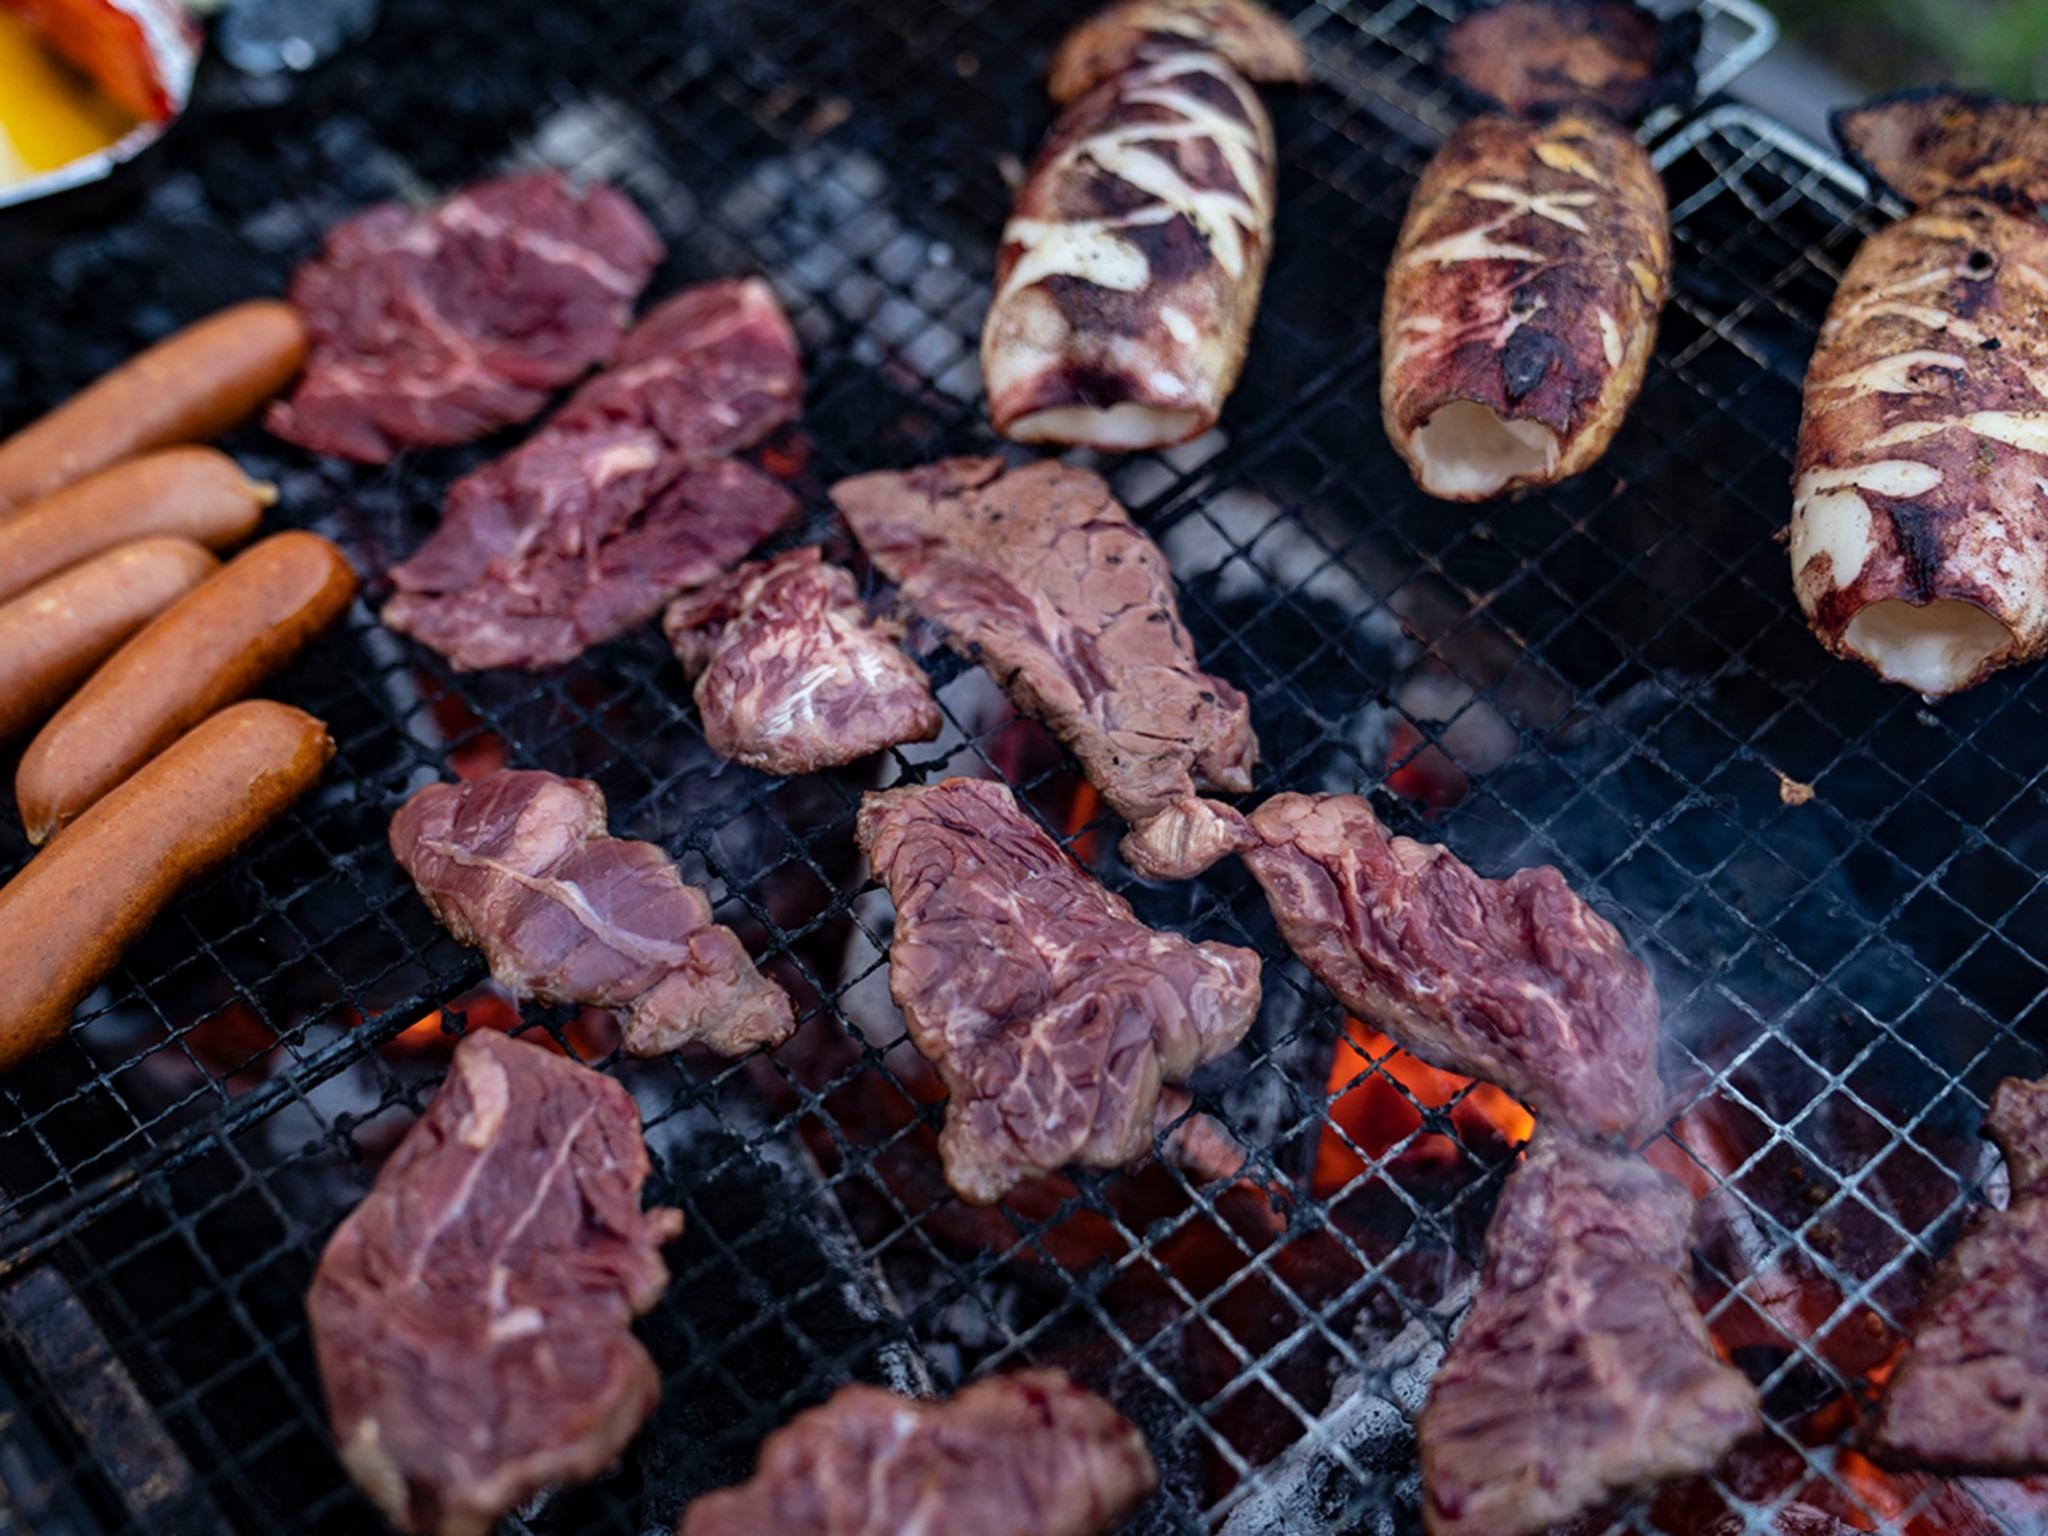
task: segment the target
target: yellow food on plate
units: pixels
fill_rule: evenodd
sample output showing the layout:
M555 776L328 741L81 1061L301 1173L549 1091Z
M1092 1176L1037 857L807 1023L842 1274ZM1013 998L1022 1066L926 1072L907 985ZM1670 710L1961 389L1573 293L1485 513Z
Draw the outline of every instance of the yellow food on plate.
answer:
M10 185L59 168L110 146L137 125L135 120L49 51L26 22L0 9L0 186Z

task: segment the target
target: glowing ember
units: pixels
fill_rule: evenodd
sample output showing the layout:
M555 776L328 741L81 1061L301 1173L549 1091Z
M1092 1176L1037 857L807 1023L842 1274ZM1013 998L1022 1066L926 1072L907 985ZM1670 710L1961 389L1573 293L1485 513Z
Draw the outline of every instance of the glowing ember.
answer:
M1397 719L1384 759L1384 783L1392 792L1431 811L1447 809L1463 800L1471 785L1468 775L1436 745L1427 741L1415 724L1404 717Z
M466 781L482 777L505 767L508 760L507 748L502 738L488 731L482 731L461 742L447 754L448 767L458 778Z
M799 478L808 471L812 456L812 445L809 439L795 433L782 433L757 450L755 457L760 468L770 475L786 482Z
M444 1029L444 1011L451 1011L461 1016L465 1031L489 1029L508 1034L521 1029L525 1021L515 1001L488 984L426 1014L395 1036L384 1049L395 1056L450 1056L458 1038ZM583 1009L562 1031L578 1058L587 1061L599 1060L618 1048L619 1033L615 1018L603 1010ZM562 1049L550 1031L529 1030L527 1039L559 1053Z
M1100 802L1099 796L1093 785L1084 780L1078 787L1070 803L1063 831L1065 835L1073 839L1070 850L1075 860L1085 866L1093 861L1099 831L1081 832L1096 816Z
M1459 1151L1449 1137L1439 1134L1420 1135L1423 1110L1450 1106L1450 1120L1461 1137L1493 1136L1514 1147L1529 1139L1535 1120L1521 1104L1496 1087L1433 1068L1358 1021L1347 1019L1344 1036L1336 1043L1327 1086L1330 1122L1319 1141L1311 1187L1317 1195L1327 1195L1345 1186L1390 1151L1406 1142L1401 1157L1447 1163L1456 1161Z
M278 1037L251 1006L237 999L193 1023L183 1034L183 1052L161 1053L160 1060L174 1072L181 1064L189 1068L195 1059L232 1094L239 1094L267 1079L278 1044Z
M433 1049L442 1037L443 1011L436 1009L423 1016L390 1041L389 1048L404 1054L411 1054Z
M1895 1520L1907 1508L1907 1496L1890 1475L1859 1453L1845 1449L1839 1455L1836 1470L1846 1488L1875 1516L1884 1521Z

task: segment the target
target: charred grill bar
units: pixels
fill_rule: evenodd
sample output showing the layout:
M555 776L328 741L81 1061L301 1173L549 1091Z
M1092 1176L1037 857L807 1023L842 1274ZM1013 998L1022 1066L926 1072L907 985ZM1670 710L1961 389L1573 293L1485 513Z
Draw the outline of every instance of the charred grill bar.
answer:
M686 1211L667 1290L638 1328L665 1396L618 1474L513 1514L516 1536L645 1532L706 1489L744 1480L766 1435L853 1378L939 1397L990 1371L1055 1367L1104 1395L1147 1436L1162 1480L1140 1530L1414 1527L1414 1418L1478 1275L1485 1227L1527 1123L1497 1098L1352 1029L1269 927L1263 894L1232 864L1171 887L1130 882L1076 770L965 661L928 651L946 733L847 772L782 783L721 762L701 739L686 677L651 627L550 674L456 673L354 612L272 690L330 722L339 751L326 780L252 855L178 904L48 1056L0 1083L6 1205L0 1371L8 1498L44 1525L87 1532L362 1532L373 1516L333 1458L303 1305L318 1255L447 1071L452 1030L512 1022L383 850L391 810L428 781L512 761L600 782L616 837L657 841L798 1002L799 1031L770 1058L608 1063L639 1103L656 1163L647 1203ZM2040 1078L2048 694L2020 668L1935 711L1820 654L1789 591L1782 548L1800 383L1824 311L1855 248L1899 213L1742 111L1695 112L1651 137L1674 213L1673 287L1640 397L1606 457L1571 485L1457 519L1418 493L1376 428L1371 320L1402 205L1451 114L1421 11L1352 6L1293 14L1321 84L1270 96L1280 157L1274 252L1254 346L1218 437L1110 467L1111 490L1168 557L1199 664L1244 689L1262 750L1256 794L1366 790L1391 832L1446 846L1485 877L1553 861L1652 965L1676 1116L1646 1155L1701 1205L1695 1293L1718 1351L1762 1390L1766 1423L1716 1470L1614 1514L1620 1531L2025 1531L2042 1513L2029 1486L1882 1472L1848 1435L1889 1372L1928 1275L1997 1165L1976 1134L2000 1078ZM111 228L27 224L0 264L48 300L0 315L0 419L16 421L178 319L279 286L336 220L418 183L437 190L540 160L620 182L673 251L649 293L756 267L772 274L806 352L804 435L773 466L817 493L845 475L987 450L972 353L1009 197L991 157L1032 143L1052 114L1030 69L1087 7L807 6L766 0L691 13L635 1L601 11L550 6L517 31L475 7L393 7L361 56L299 82L282 106L198 114L161 148L159 190L109 188ZM986 1211L946 1193L932 1149L941 1107L886 999L887 907L863 887L852 844L861 790L993 773L1148 925L1260 951L1270 998L1243 1046L1193 1080L1194 1101L1251 1152L1241 1177L1212 1183L1163 1167L1028 1182ZM448 482L497 450L446 450L362 472L318 464L249 436L230 446L368 571L405 557L433 525ZM530 1007L527 1017L589 1059L613 1045L596 1017Z

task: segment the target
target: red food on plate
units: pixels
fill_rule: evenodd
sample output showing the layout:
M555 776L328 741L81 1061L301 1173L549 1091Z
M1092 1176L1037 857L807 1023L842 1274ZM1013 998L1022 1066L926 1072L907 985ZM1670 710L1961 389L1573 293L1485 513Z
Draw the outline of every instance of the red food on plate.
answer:
M181 91L165 73L165 57L197 51L199 31L176 0L0 0L0 4L24 18L40 32L54 51L87 76L116 104L143 122L162 123L177 115L183 104Z

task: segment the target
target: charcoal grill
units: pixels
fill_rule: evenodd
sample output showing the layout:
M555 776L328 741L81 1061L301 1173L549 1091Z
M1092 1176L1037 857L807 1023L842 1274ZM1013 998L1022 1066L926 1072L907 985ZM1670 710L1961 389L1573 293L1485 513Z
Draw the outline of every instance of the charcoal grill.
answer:
M361 1532L377 1528L328 1448L301 1304L320 1246L439 1079L456 1029L537 1028L630 1084L658 1159L653 1197L689 1213L669 1292L641 1329L665 1376L662 1408L613 1477L539 1500L505 1528L531 1534L666 1531L689 1496L744 1474L764 1433L851 1378L923 1393L1026 1362L1068 1367L1144 1427L1164 1474L1140 1530L1407 1532L1417 1526L1412 1422L1432 1365L1470 1292L1484 1222L1526 1121L1496 1093L1441 1078L1352 1027L1284 952L1241 870L1162 889L1133 883L1071 762L958 662L932 655L950 731L875 766L784 784L715 763L657 635L629 636L560 675L456 677L357 610L272 690L329 720L340 751L321 788L248 856L186 897L133 951L57 1050L0 1084L0 1487L15 1525L34 1532ZM1855 1409L1884 1373L1926 1274L1996 1165L1974 1131L1999 1076L2039 1073L2048 961L2048 682L2032 668L1933 708L1821 654L1793 608L1781 546L1802 367L1842 263L1890 214L1842 164L1713 93L1771 41L1770 19L1743 0L1707 0L1706 95L1648 128L1674 200L1678 281L1642 397L1606 459L1569 486L1472 511L1423 499L1382 439L1376 402L1379 279L1416 173L1453 111L1430 62L1435 3L1317 0L1296 14L1320 83L1275 103L1284 154L1276 261L1248 373L1218 434L1107 468L1123 499L1170 552L1205 663L1246 687L1267 753L1259 790L1363 788L1399 829L1445 841L1487 873L1549 859L1616 918L1658 972L1681 1111L1650 1154L1702 1197L1699 1293L1720 1344L1763 1388L1769 1427L1721 1470L1590 1523L1634 1532L1774 1531L1796 1504L1895 1533L2039 1531L2048 1491L2031 1484L1884 1476L1853 1450ZM648 209L675 252L658 286L757 267L775 280L807 345L809 404L778 465L812 492L839 474L986 447L973 345L1012 169L1048 120L1035 69L1083 4L628 0L604 6L393 5L373 39L324 72L280 83L208 72L194 117L130 174L6 222L0 418L18 422L185 317L280 284L329 222L359 204L538 159L617 180ZM990 1218L944 1195L929 1158L936 1113L884 996L887 914L851 852L860 790L960 771L996 773L1150 920L1261 949L1269 1000L1247 1045L1198 1079L1196 1096L1252 1149L1247 1183L1206 1190L1164 1170L1038 1186ZM665 843L800 1000L805 1027L777 1056L736 1064L615 1058L602 1019L507 1007L427 916L384 848L389 811L425 779L503 758L598 779L620 832ZM333 534L373 573L425 535L448 477L502 443L363 472L294 455L252 432L232 446L284 487L282 518ZM0 869L27 856L9 817Z

